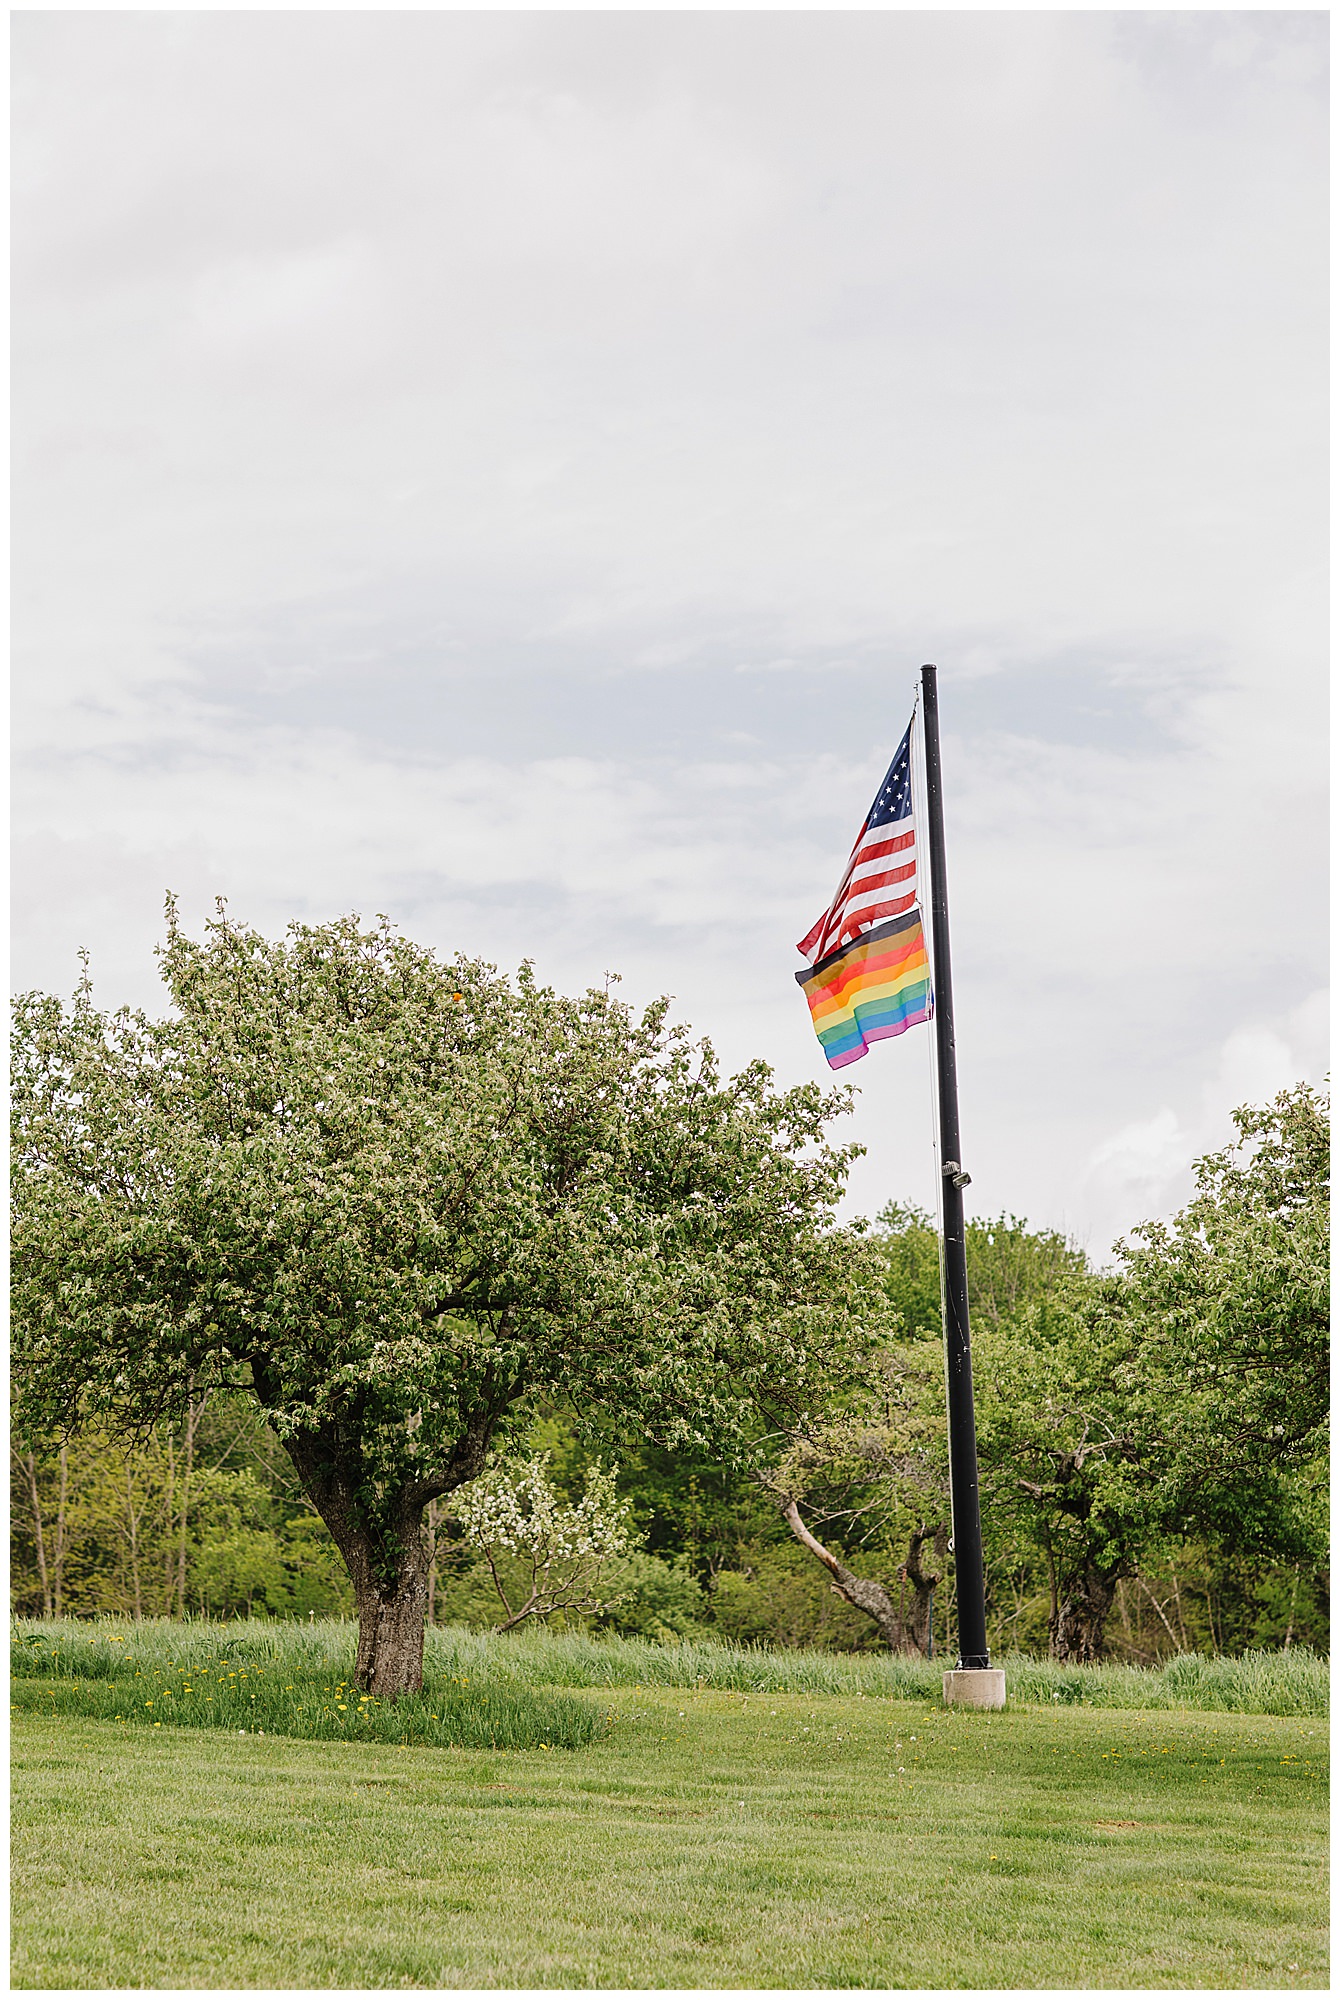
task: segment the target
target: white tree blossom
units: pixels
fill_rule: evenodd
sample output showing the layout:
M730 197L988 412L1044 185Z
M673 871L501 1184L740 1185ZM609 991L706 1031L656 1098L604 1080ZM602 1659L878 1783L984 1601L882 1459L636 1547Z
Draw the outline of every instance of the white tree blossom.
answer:
M600 1594L604 1566L628 1553L638 1542L631 1521L631 1502L616 1497L614 1469L606 1471L598 1461L589 1468L582 1497L570 1505L555 1492L548 1473L549 1452L540 1452L515 1468L500 1467L459 1490L451 1508L467 1542L483 1553L507 1617L494 1629L504 1631L532 1617L543 1619L560 1610L601 1612L620 1599ZM498 1566L503 1555L522 1559L525 1596L514 1608Z

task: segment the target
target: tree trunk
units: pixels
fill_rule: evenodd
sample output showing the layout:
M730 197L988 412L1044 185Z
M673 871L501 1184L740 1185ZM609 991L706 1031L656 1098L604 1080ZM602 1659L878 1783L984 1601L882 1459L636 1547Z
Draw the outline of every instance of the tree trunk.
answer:
M414 1546L406 1548L393 1577L387 1582L376 1577L370 1566L363 1566L362 1577L354 1579L359 1628L355 1678L361 1689L387 1699L422 1690L427 1592L427 1551L421 1527L416 1525L408 1538Z
M422 1689L429 1550L423 1524L424 1499L409 1493L379 1497L375 1516L361 1499L356 1472L331 1431L299 1433L284 1442L304 1489L328 1527L346 1565L353 1586L359 1626L355 1679L362 1690L390 1700Z
M68 1446L62 1443L59 1454L60 1474L55 1548L52 1569L54 1617L61 1618L63 1605L64 1567L67 1551Z
M421 1691L430 1550L423 1519L425 1505L477 1477L483 1471L493 1430L506 1401L472 1412L439 1474L396 1490L379 1489L366 1473L359 1434L361 1411L352 1406L347 1419L333 1419L314 1429L298 1431L282 1440L306 1495L328 1527L346 1565L354 1591L360 1628L355 1677L362 1690L387 1699ZM261 1364L252 1358L253 1375L263 1410L273 1406L278 1397Z
M422 1522L422 1506L401 1501L390 1527L366 1522L353 1507L336 1505L323 1514L345 1561L353 1585L359 1625L355 1678L360 1689L387 1699L422 1690L427 1591L428 1550Z
M52 1602L43 1528L43 1514L36 1460L31 1450L24 1461L33 1511L36 1553L43 1598L43 1616L49 1619L52 1615Z
M1092 1566L1087 1566L1080 1574L1058 1580L1058 1601L1051 1627L1051 1652L1057 1660L1078 1664L1094 1663L1102 1659L1104 1651L1104 1626L1115 1595L1116 1577L1104 1575Z
M937 1557L942 1560L947 1553L949 1530L942 1524L929 1527L923 1522L911 1535L904 1571L915 1592L911 1629L904 1639L904 1649L924 1653L928 1650L932 1595L942 1578L939 1571L927 1576L921 1566L921 1550L929 1540Z
M189 1392L194 1378L188 1384L188 1397L185 1422L182 1492L179 1523L176 1586L177 1616L184 1619L186 1612L187 1588L187 1545L189 1518L190 1491L193 1468L196 1431L204 1408L204 1398L197 1404L191 1401Z

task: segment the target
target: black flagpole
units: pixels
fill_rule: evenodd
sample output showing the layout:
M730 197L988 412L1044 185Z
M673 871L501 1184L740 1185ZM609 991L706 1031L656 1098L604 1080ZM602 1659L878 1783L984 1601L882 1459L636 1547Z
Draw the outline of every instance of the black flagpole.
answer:
M940 755L936 666L924 665L921 671L931 902L935 1042L942 1184L943 1251L943 1302L946 1351L952 1523L961 1670L990 1668L986 1633L984 1581L970 1342L963 1189L970 1179L961 1166Z

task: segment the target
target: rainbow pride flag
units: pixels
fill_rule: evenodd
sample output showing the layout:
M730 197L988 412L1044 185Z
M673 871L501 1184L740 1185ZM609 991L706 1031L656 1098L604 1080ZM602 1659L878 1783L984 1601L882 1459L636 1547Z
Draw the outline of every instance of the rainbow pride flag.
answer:
M872 1041L897 1036L913 1025L928 1021L931 1013L930 973L919 908L878 924L794 975L806 996L815 1030L829 1065L835 1070L863 1057Z

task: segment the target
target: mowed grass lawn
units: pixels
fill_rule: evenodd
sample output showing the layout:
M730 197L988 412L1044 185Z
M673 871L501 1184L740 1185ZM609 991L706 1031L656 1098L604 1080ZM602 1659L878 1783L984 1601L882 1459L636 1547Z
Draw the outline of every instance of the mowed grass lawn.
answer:
M1326 1722L1312 1717L1022 1706L989 1716L876 1697L620 1687L600 1691L611 1727L580 1750L503 1752L296 1740L22 1713L13 1716L13 1983L19 1987L1326 1987Z

